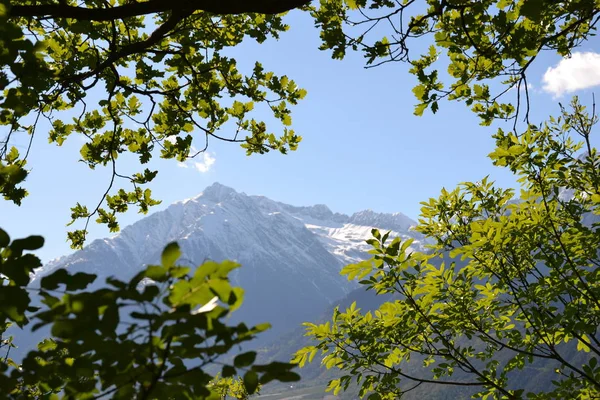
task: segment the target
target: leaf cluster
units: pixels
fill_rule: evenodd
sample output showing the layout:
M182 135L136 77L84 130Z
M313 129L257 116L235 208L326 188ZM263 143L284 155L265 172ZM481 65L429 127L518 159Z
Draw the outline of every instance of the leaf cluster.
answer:
M541 52L550 50L566 57L585 40L594 35L600 13L600 6L596 0L557 1L553 0L487 0L477 1L455 0L325 0L311 10L316 22L321 29L322 50L332 50L332 58L343 59L348 50L362 51L369 67L391 62L408 62L418 82L413 91L418 101L414 113L421 116L426 109L436 112L442 99L463 101L480 117L482 125L490 125L494 119L517 119L521 105L525 105L525 117L528 118L529 100L526 71ZM513 102L503 102L500 98L511 89L515 89L516 97ZM410 57L413 46L420 49L418 57ZM447 74L442 77L441 68L445 68Z
M232 12L221 15L212 14L201 8L172 7L135 11L136 6L125 2L65 2L57 5L54 1L2 0L0 4L0 127L0 194L19 205L27 193L20 185L28 173L25 164L38 126L45 120L51 125L47 140L60 146L74 134L85 140L80 150L81 161L91 169L107 168L111 173L100 201L93 208L77 204L72 210L73 222L83 220L83 227L69 233L68 238L74 248L80 248L84 243L90 220L106 225L112 233L119 230L117 215L134 206L141 214L157 203L147 187L159 172L145 167L132 174L122 172L117 160L124 155L135 155L141 164L148 164L154 156L184 161L206 151L213 140L239 143L248 155L265 153L273 150L283 153L296 149L302 138L292 130L291 108L307 94L292 79L266 71L259 61L248 71L241 71L228 50L247 40L262 42L287 30L281 15L235 12L235 4L222 4ZM17 137L29 135L28 151L20 155L11 144ZM76 10L72 17L63 18L60 10ZM282 131L279 135L269 127L274 123L280 124ZM290 1L290 9L300 5ZM123 182L125 187L118 188L117 182Z
M217 375L209 385L214 390L219 394L219 399L223 399L231 398L241 400L248 400L252 395L247 389L247 385L242 377L237 377L235 378L231 377L227 378ZM255 395L260 394L261 385L259 384L254 392ZM238 360L242 360L245 355L240 355Z
M33 331L49 325L51 336L40 343L37 350L30 351L19 366L8 358L8 351L14 346L12 338L4 339L1 346L8 348L6 357L1 361L0 390L7 398L44 398L93 399L109 396L116 399L220 399L218 392L212 383L213 377L206 372L206 367L213 364L222 365L222 377L227 378L243 373L243 390L248 394L254 393L260 385L274 380L295 381L299 376L291 371L294 365L282 363L255 364L256 352L248 352L235 356L232 365L221 360L224 356L269 327L267 323L248 328L243 322L230 327L223 319L243 301L243 290L230 285L227 275L240 265L230 262L206 262L192 272L191 268L177 265L181 252L174 242L163 250L161 265L149 265L127 282L108 277L104 286L95 283L96 275L59 269L41 278L38 290L29 285L30 273L40 264L36 257L22 252L39 248L43 241L38 236L10 242L7 235L1 230L1 274L6 277L0 292L3 300L0 309L2 333L11 322L23 327L30 321ZM40 309L32 308L28 292L35 290L41 301Z
M600 393L600 336L598 332L600 320L600 158L588 139L597 118L574 99L571 109L540 127L532 125L521 135L499 131L496 136L496 149L490 156L495 164L508 168L520 178L521 190L517 200L513 191L498 188L486 178L474 183L465 183L451 191L443 190L439 198L424 202L417 230L432 241L430 252L423 253L410 250L410 241L402 242L397 238L388 243L389 236L374 229L370 260L343 268L342 274L379 293L391 293L395 296L373 312L364 313L354 304L344 311L336 309L330 322L322 324L306 323L306 335L313 339L314 344L298 351L293 360L302 366L320 353L324 367L341 369L343 376L330 382L329 388L335 395L355 381L361 388L360 394L371 399L397 398L421 385L445 385L464 388L476 397L501 399L594 398ZM510 377L539 362L556 372L554 383L538 392L528 392Z

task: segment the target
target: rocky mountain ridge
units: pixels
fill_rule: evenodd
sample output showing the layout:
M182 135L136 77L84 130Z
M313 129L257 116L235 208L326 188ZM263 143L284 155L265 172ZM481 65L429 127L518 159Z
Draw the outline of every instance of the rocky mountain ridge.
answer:
M157 262L164 245L177 240L183 251L185 264L198 265L207 259L217 260L232 259L243 265L231 275L233 283L245 288L245 303L235 315L249 323L271 322L273 327L265 340L295 328L302 322L310 319L329 304L343 297L357 285L338 274L343 266L366 258L369 247L365 242L371 235L372 227L393 231L390 235L416 239L412 246L419 249L423 247L423 238L411 229L415 222L401 213L381 214L368 210L349 215L334 213L325 205L298 207L274 201L262 196L250 196L223 185L215 183L193 198L178 202L127 227L113 238L95 240L83 250L46 264L37 275L42 275L58 268L97 274L101 283L108 275L126 279L145 265Z

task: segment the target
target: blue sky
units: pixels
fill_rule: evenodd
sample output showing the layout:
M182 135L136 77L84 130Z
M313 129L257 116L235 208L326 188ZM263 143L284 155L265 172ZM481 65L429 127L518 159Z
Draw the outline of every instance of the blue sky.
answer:
M365 71L361 54L350 54L343 62L331 60L329 53L320 51L318 33L308 17L293 12L287 19L292 29L278 41L269 41L262 45L247 43L234 50L242 69L259 59L268 70L287 75L308 91L307 97L293 111L293 128L304 137L298 150L285 156L277 153L247 157L244 151L236 145L212 142L208 158L195 160L205 167L198 169L192 162L185 169L172 160L155 160L152 167L161 171L152 186L155 197L164 201L154 211L162 209L174 202L197 195L208 185L216 181L246 193L264 195L276 200L297 205L326 204L334 211L350 213L367 208L382 212L401 212L416 219L420 208L419 202L438 195L441 187L454 188L459 182L478 180L487 175L504 187L514 186L514 178L506 171L492 166L486 155L494 149L491 135L496 128L483 128L464 104L444 102L436 115L413 116L415 100L411 92L415 79L404 64L390 64ZM46 246L37 254L45 261L71 252L65 239L71 206L78 202L92 206L99 200L109 177L105 170L92 171L77 161L82 140L72 136L62 148L47 144L47 138L39 134L34 142L29 164L31 172L26 184L30 194L21 207L0 201L0 226L14 238L38 233L46 237ZM541 121L550 113L557 113L559 100L568 104L571 92L555 98L556 94L575 89L584 102L590 101L593 88L585 88L600 83L600 46L589 42L580 49L581 53L565 64L556 55L544 54L534 65L528 76L532 87L533 121ZM122 227L144 217L132 210L120 218ZM89 238L93 239L110 235L106 229L92 224ZM137 170L135 160L120 160L133 172ZM557 68L546 75L549 81L544 84L543 77L549 67Z

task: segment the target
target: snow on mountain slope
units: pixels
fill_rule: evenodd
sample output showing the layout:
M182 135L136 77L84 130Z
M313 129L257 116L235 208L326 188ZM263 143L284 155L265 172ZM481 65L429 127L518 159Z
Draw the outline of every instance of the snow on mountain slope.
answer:
M144 265L157 262L163 247L169 242L178 241L183 251L185 263L199 265L206 259L220 260L232 258L243 265L231 275L234 284L242 286L246 292L244 305L236 315L250 323L270 321L273 325L271 337L294 328L304 321L308 320L330 303L341 298L356 286L338 274L345 264L359 261L367 257L368 246L364 241L369 238L373 227L392 231L392 236L411 237L416 239L413 247L420 248L423 242L422 237L409 229L415 222L401 214L380 214L365 210L350 216L333 212L323 205L308 207L297 207L277 202L261 196L248 196L215 182L194 198L175 203L163 211L155 213L124 229L113 238L94 241L83 250L45 265L39 275L61 267L98 274L100 283L109 275L127 279Z
M371 229L377 228L384 232L390 232L390 238L399 237L404 241L410 238L414 240L409 250L424 250L425 242L423 235L411 230L417 223L402 213L387 214L383 213L378 213L368 210L357 212L350 216L338 213L333 213L326 205L317 205L309 207L296 207L270 200L264 197L257 197L256 198L267 212L279 212L288 214L302 222L306 228L317 235L326 249L344 264L355 263L368 257L367 253L372 247L365 242L372 237Z

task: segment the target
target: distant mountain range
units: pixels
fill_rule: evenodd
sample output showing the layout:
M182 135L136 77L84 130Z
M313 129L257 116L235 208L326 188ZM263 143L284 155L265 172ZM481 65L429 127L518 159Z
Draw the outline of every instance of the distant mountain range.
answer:
M261 337L259 343L264 343L298 327L302 322L312 320L331 303L347 295L357 285L338 274L343 266L366 258L369 247L364 241L369 238L373 227L392 232L392 236L415 239L413 247L421 249L424 237L410 229L417 223L401 213L383 214L368 210L349 215L334 213L325 205L299 207L277 202L261 196L249 196L215 182L194 198L178 202L135 223L112 238L96 240L82 250L48 263L37 274L42 275L58 268L97 274L97 282L102 282L110 275L126 280L145 265L157 262L164 245L176 240L183 250L183 264L198 265L207 259L217 260L232 259L243 265L231 275L233 283L245 288L244 306L231 317L249 323L270 322L274 327Z

